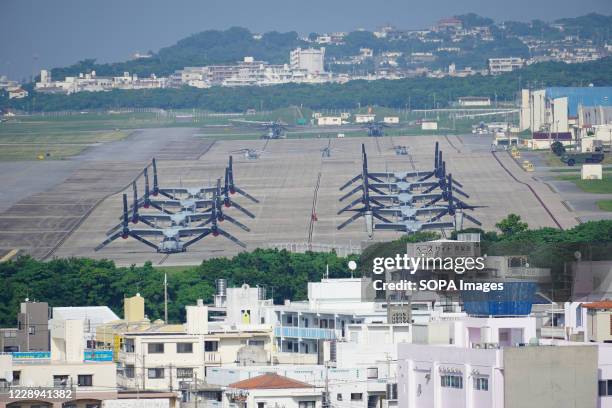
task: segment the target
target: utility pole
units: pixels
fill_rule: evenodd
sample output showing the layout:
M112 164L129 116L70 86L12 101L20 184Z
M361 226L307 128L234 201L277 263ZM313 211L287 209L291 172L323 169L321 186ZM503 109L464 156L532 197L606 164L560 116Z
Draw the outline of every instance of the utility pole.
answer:
M194 371L194 376L195 394L194 400L195 402L195 408L198 408L198 386L197 371Z
M169 371L169 389L171 393L173 390L173 386L172 369L172 365L171 363L168 367Z
M329 370L329 361L325 362L325 386L323 398L323 405L322 403L323 408L329 408L330 406L329 384L329 378L328 374Z
M165 324L168 324L168 302L167 283L167 273L165 273L164 276L164 320Z

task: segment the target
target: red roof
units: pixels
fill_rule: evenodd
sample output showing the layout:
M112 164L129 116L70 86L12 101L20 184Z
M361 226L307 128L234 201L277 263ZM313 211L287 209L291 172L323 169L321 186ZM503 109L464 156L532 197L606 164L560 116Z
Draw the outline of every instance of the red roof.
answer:
M589 303L582 303L581 306L588 309L612 309L612 301L608 300L604 300L604 301L593 302Z
M312 385L295 380L273 373L268 373L259 376L233 383L229 385L230 388L247 389L279 389L302 388L312 388Z

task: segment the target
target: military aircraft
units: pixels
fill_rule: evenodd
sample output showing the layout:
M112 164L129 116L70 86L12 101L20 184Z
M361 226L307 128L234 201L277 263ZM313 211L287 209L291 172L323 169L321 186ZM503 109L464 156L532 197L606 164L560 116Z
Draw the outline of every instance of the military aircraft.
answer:
M235 237L218 227L216 218L211 217L211 227L198 227L194 228L186 227L180 227L141 229L130 228L129 221L127 198L127 194L123 194L123 219L121 230L116 232L95 248L95 251L99 251L107 245L120 237L124 239L131 237L154 249L158 252L167 254L185 252L189 246L209 235L217 236L221 235L240 246L246 249L246 245ZM159 244L150 240L151 237L162 238L162 240ZM191 238L184 242L182 238Z
M154 175L154 191L171 199L180 199L178 195L191 199L201 199L206 198L207 195L211 195L217 188L216 184L212 186L186 187L181 186L177 187L168 187L160 188L155 180L157 180L157 169L155 159L153 159L152 164ZM231 195L236 193L236 192L248 198L252 201L258 203L259 201L239 187L235 185L233 174L233 160L232 156L229 156L228 165L225 171L225 188L230 190ZM148 183L148 176L145 168L145 183Z
M286 136L285 132L288 128L288 124L281 121L254 121L248 120L236 119L229 121L244 125L258 128L266 132L260 137L263 139L274 139L285 138Z
M362 126L362 128L367 129L369 138L370 137L380 137L384 136L384 128L389 127L390 127L387 123L378 121L371 121L366 123Z

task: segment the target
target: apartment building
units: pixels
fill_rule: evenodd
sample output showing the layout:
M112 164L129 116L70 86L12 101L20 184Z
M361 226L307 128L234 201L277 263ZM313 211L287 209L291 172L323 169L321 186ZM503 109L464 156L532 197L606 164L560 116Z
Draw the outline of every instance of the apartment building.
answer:
M523 58L513 57L508 57L504 58L490 58L488 61L489 73L492 75L498 75L504 73L511 72L514 70L522 68L525 64L525 60Z
M223 364L269 364L271 357L271 329L262 325L245 325L240 327L209 323L208 318L208 307L200 300L196 306L186 306L187 320L185 324L154 324L149 327L123 333L122 345L118 360L119 366L118 382L121 387L132 390L178 390L188 388L189 384L197 384L198 380L205 379L207 368L219 366Z
M74 408L100 408L104 401L117 399L116 367L109 355L85 349L83 338L83 320L53 320L50 326L50 351L22 352L0 355L0 405L9 402L10 390L14 392L21 389L62 390L61 398L52 399L14 398L10 399L11 405L23 408L31 408L50 405Z
M224 406L228 405L238 408L256 407L261 408L268 406L273 407L296 408L318 408L322 407L322 389L309 384L271 373L267 373L260 376L230 384L224 393Z
M324 66L325 48L323 47L318 49L312 48L305 49L299 48L295 49L290 52L290 66L292 70L303 70L310 74L316 75L325 72Z

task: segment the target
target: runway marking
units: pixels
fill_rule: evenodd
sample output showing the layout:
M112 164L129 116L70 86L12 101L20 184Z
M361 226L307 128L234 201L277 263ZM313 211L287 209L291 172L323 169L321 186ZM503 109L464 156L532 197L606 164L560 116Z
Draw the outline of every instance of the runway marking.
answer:
M498 163L516 182L525 186L529 189L536 199L558 227L559 229L563 230L563 228L550 210L531 185L525 182L519 180L501 161L497 156L495 152L490 152Z
M91 214L95 210L108 198L113 195L118 194L130 187L132 183L142 176L144 172L144 168L130 181L126 185L121 188L102 197L80 217L76 224L40 259L44 261L53 255L57 250L84 222ZM146 167L152 166L149 163Z
M317 181L315 186L312 205L311 214L309 225L308 238L308 243L310 249L312 246L312 237L314 228L314 224L316 215L316 208L318 197L318 193L322 174L320 171L318 174Z
M449 145L458 153L462 153L460 149L452 143L448 136L448 135L445 134L444 137Z

